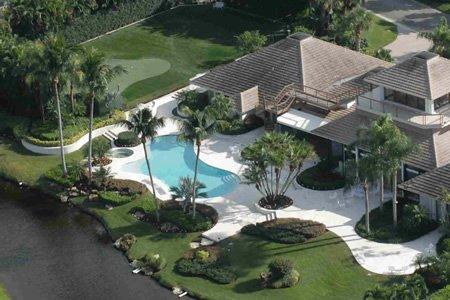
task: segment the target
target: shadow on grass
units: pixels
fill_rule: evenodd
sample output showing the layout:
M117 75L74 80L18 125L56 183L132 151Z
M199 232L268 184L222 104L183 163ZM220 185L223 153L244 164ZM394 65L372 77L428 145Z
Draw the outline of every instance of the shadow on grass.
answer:
M256 279L252 279L245 281L237 283L233 288L233 291L240 294L247 294L257 292L263 289L262 285L260 280L255 278Z

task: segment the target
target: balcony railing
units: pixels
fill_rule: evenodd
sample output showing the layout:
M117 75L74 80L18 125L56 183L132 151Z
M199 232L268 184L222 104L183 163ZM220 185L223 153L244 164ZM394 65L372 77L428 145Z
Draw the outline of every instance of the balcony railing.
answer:
M390 114L395 120L412 124L420 127L429 128L442 128L449 124L450 120L450 116L439 114L429 114L423 111L409 107L404 105L389 101L376 100L365 96L359 96L357 99L357 106L359 109L378 114Z

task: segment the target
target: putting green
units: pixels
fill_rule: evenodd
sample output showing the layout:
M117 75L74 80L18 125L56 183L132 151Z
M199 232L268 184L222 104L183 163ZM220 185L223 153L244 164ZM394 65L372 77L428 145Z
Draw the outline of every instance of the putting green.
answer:
M162 59L154 58L148 58L144 59L131 60L123 59L112 59L108 60L108 64L112 66L122 65L126 70L128 72L117 77L109 84L108 91L113 92L119 91L121 94L126 88L134 83L163 74L170 70L171 66L170 62Z

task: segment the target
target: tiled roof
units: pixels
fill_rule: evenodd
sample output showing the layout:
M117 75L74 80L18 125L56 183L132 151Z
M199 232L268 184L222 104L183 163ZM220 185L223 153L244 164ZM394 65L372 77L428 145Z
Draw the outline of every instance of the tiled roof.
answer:
M428 52L422 52L411 58L390 68L368 77L366 81L370 83L380 85L415 96L434 100L449 93L450 93L450 60Z
M450 164L439 168L437 168L431 171L424 174L418 176L399 185L399 188L416 194L429 196L431 197L440 199L442 197L442 193L443 189L450 190Z
M409 156L405 161L407 163L424 170L432 170L450 163L450 129L443 129L439 131L435 131L428 129L422 129L399 122L395 122L398 127L418 145L419 151ZM369 126L376 119L376 115L357 110L354 106L345 110L332 111L325 117L329 122L325 125L314 130L310 133L348 145L356 141L358 129L362 126Z
M380 67L391 67L389 63L304 34L294 34L257 52L248 55L226 65L218 67L198 78L191 80L193 84L222 92L234 98L244 91L257 85L261 94L272 96L277 95L285 85L295 83L323 90L328 90L337 87L353 78Z

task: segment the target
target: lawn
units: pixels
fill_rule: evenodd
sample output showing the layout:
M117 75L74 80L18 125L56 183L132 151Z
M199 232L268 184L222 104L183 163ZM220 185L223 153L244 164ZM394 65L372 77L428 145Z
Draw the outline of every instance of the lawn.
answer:
M135 219L127 213L131 208L142 204L143 199L139 199L109 211L91 202L90 207L95 213L102 217L115 239L126 233L133 233L138 237L138 241L130 250L128 254L131 258L139 258L148 252L159 253L167 259L169 265L157 275L163 284L181 286L189 289L197 294L204 295L211 299L295 299L300 295L305 299L361 299L366 290L383 281L386 277L371 274L358 265L354 260L348 248L341 238L330 232L303 244L287 245L269 242L259 238L241 235L225 240L221 244L233 266L237 270L238 278L235 283L224 285L216 284L202 278L186 277L176 274L173 270L175 262L182 257L183 253L189 249L189 243L200 235L199 233L183 234L163 234L157 231L151 226ZM301 283L294 288L277 290L269 289L261 289L258 279L260 274L274 257L284 257L293 260L301 275Z
M190 78L197 74L221 64L231 61L240 56L235 46L235 36L246 30L259 30L264 33L269 33L278 29L280 25L257 17L253 18L235 11L226 9L222 11L215 10L208 6L202 7L184 7L171 10L147 21L124 29L89 43L85 46L93 46L104 52L114 65L121 61L128 69L128 74L123 75L111 84L117 91L117 85L121 91L127 107L134 107L137 103L148 101L162 95L166 94L187 84Z
M8 139L0 138L0 174L2 177L11 179L17 181L21 181L29 185L39 185L41 177L46 171L60 164L60 156L47 156L35 154L30 152L17 142ZM79 161L83 158L82 149L73 153L66 155L66 159L69 161ZM44 186L44 190L48 189Z
M3 284L0 283L0 300L9 300L10 298L6 290L3 285Z
M450 14L450 1L446 0L417 0L422 3L428 5L445 13Z
M380 18L374 15L373 16L373 23L371 27L364 35L368 42L369 50L376 50L385 46L391 43L396 39L398 31L396 25Z

